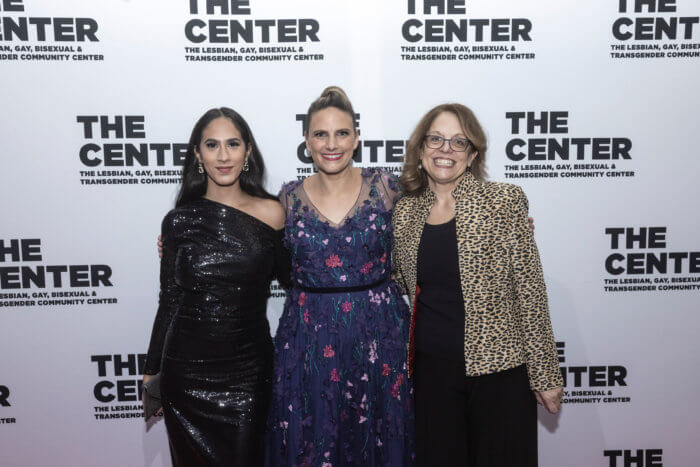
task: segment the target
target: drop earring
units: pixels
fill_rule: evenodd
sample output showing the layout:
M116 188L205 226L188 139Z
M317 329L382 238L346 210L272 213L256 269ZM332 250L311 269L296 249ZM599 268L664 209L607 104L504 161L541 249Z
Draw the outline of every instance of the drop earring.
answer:
M203 166L201 162L198 162L198 172L199 174L203 174L204 172L204 170Z
M248 159L246 159L242 167L242 171L245 172L247 172L249 169Z

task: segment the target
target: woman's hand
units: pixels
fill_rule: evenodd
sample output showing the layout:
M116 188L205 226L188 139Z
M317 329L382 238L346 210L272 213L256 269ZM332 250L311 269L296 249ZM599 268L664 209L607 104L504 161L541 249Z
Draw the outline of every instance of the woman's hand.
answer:
M552 414L556 414L561 408L561 403L563 395L563 387L559 387L545 391L534 391L537 400L539 404L543 406L548 412Z
M144 387L145 385L152 377L152 375L143 375L143 383ZM162 408L157 411L156 411L154 415L158 416L162 416L163 414L163 410ZM146 391L142 389L142 404L145 405L145 393Z
M158 255L161 259L162 258L163 244L161 235L158 235L158 243L157 241ZM531 230L534 230L534 226L531 226ZM530 220L531 225L532 225L532 221Z
M528 217L527 219L528 223L528 227L531 232L534 232L535 229L534 224L534 220L532 217Z

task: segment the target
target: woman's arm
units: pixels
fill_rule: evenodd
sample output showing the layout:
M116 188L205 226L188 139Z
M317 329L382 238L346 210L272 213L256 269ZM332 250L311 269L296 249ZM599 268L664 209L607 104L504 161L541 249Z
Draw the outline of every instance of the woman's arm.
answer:
M173 227L173 214L168 214L162 222L161 233L163 245L160 269L160 287L159 304L152 330L144 371L145 375L152 375L160 372L162 353L165 335L182 297L182 290L175 282L174 274L176 254L176 248Z
M401 227L400 222L398 222L397 210L396 206L392 214L392 220L393 228L391 260L392 260L392 276L404 295L408 294L408 289L401 271L400 255L397 247L398 243L397 240L399 237L399 228Z
M521 187L513 186L510 215L511 228L509 240L514 277L514 286L520 317L521 334L527 358L527 364L531 388L541 394L553 390L560 389L563 384L549 315L546 289L537 247L527 221L528 201Z
M275 232L274 247L274 275L281 287L285 290L291 288L291 256L289 250L283 245L284 229Z

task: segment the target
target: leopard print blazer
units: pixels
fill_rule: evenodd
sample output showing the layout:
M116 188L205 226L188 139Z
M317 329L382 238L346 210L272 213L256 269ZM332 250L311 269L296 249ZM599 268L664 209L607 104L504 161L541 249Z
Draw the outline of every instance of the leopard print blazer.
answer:
M533 235L527 226L528 200L520 187L510 184L478 181L468 172L453 192L456 202L456 222L460 278L465 311L464 350L466 376L475 376L498 372L526 363L531 389L541 391L555 388L563 385L548 309L546 290L538 252ZM405 196L395 205L393 214L394 234L393 261L397 283L408 293L412 304L409 346L409 375L411 375L414 345L413 332L416 317L417 261L418 249L424 225L436 197L429 188L417 196Z

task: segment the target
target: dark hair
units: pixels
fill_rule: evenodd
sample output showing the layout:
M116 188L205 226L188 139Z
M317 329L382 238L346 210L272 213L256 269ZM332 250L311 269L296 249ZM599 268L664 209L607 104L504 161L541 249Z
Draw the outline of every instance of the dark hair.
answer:
M406 154L402 171L399 181L404 193L411 195L418 195L427 187L428 181L424 170L419 169L420 157L423 151L425 137L433 122L442 112L452 112L458 120L464 134L471 143L467 150L470 152L475 151L477 155L468 169L477 180L485 180L486 176L485 163L485 158L487 147L487 141L485 133L473 112L466 106L456 103L438 105L423 116L413 132L407 144Z
M309 107L303 123L305 136L308 132L312 114L328 107L334 107L349 114L352 118L353 124L353 130L356 131L357 127L356 117L351 103L347 95L340 87L334 86L329 86L323 90L321 94L317 99L313 101Z
M222 107L208 110L195 124L190 137L184 163L181 188L178 194L175 206L179 207L191 201L202 197L206 191L208 180L207 174L198 172L198 163L195 152L195 148L199 149L203 131L213 120L223 117L228 118L238 130L247 148L250 148L250 154L248 158L248 171L242 171L239 177L239 182L242 190L249 195L269 199L278 199L264 189L264 164L263 159L251 130L244 118L231 108Z

